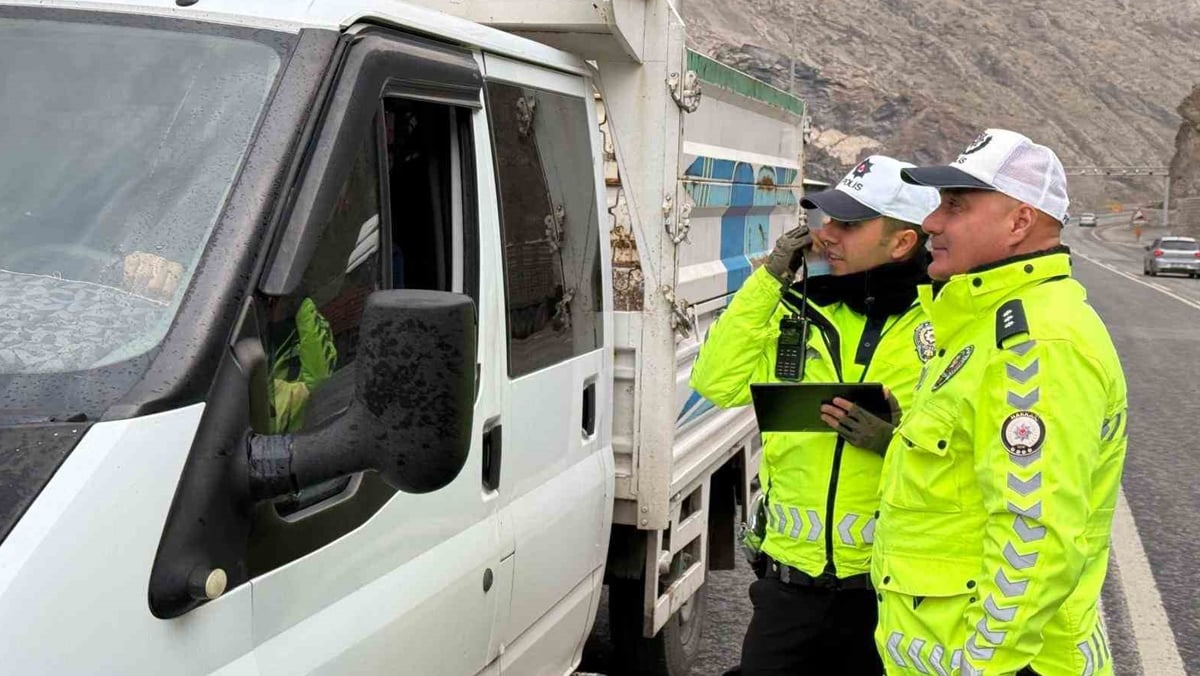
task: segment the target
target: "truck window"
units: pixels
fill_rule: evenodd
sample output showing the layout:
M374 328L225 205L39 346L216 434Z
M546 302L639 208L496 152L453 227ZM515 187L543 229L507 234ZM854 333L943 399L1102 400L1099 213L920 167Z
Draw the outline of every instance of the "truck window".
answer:
M354 364L365 297L376 290L391 288L446 290L478 296L478 269L474 151L470 132L471 110L399 98L383 98L373 122L364 129L351 168L294 295L270 300L269 354L271 370L272 432L310 430L344 411L354 394ZM358 478L345 477L307 488L257 511L248 562L253 577L315 550L363 524L395 491L369 472Z
M364 134L357 154L296 294L270 300L269 360L271 371L271 411L272 433L295 431L314 423L311 409L314 398L330 402L328 414L338 413L342 406L330 399L349 401L353 379L350 372L335 376L355 361L359 324L366 296L382 287L380 174L376 128ZM317 392L331 386L344 396L336 396L334 391L317 396Z
M599 348L603 341L601 278L597 205L585 99L491 81L486 87L497 168L503 238L508 330L509 376L518 377Z
M450 140L456 112L445 106L403 99L386 99L385 104L385 129L392 219L391 278L393 287L452 291L452 262L453 205L451 192L453 156Z

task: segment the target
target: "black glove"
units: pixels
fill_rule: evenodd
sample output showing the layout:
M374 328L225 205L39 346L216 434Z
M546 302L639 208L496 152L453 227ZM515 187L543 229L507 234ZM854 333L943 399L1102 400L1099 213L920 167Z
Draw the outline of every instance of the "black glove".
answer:
M834 428L843 439L855 446L873 451L881 455L885 454L901 417L900 405L891 392L886 392L887 400L891 409L890 420L883 420L858 405L852 404Z
M804 251L813 245L813 237L807 226L802 225L786 232L778 239L765 264L766 270L783 284L791 284L799 267Z

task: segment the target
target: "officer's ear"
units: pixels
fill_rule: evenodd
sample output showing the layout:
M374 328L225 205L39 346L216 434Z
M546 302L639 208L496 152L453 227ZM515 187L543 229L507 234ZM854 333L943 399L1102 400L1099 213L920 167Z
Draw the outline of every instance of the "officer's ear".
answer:
M889 254L892 260L896 261L905 260L910 256L914 249L919 246L921 237L918 232L911 227L903 224L892 234Z
M1039 212L1035 208L1028 204L1021 202L1011 214L1010 232L1012 239L1018 242L1024 241L1032 234L1039 220Z

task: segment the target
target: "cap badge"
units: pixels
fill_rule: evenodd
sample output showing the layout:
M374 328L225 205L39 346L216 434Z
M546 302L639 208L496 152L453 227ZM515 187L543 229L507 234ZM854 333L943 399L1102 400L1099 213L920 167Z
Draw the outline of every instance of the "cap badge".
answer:
M870 172L873 167L873 165L870 159L865 159L860 163L858 164L852 172L852 176L855 178L861 178Z
M972 154L981 150L989 144L992 139L992 136L986 133L980 133L974 140L965 150L962 154L967 155Z

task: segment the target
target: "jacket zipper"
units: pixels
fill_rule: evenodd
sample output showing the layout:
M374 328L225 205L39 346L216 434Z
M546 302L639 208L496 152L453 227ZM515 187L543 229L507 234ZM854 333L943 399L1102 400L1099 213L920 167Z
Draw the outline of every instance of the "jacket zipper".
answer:
M827 496L824 533L826 561L825 572L836 576L836 568L833 555L833 521L840 468L845 441L839 435L836 441ZM840 334L831 321L805 301L802 311L803 316L811 321L821 329L822 338L825 342L839 382L844 382L841 364L840 343Z
M825 543L826 565L824 572L836 577L836 566L834 560L834 522L837 491L845 443L844 439L838 436L835 446L827 495L825 530ZM803 315L822 329L822 336L831 355L839 382L845 382L841 368L840 335L833 324L825 317L806 302L803 309ZM876 345L871 351L870 357L863 366L863 370L859 382L864 382L874 354L888 328L885 323L875 338ZM868 334L865 326L860 340ZM911 311L911 307L898 317L902 317Z

